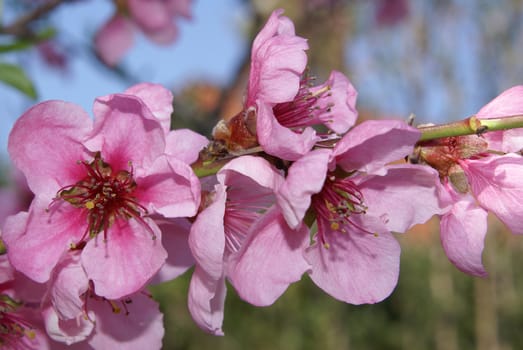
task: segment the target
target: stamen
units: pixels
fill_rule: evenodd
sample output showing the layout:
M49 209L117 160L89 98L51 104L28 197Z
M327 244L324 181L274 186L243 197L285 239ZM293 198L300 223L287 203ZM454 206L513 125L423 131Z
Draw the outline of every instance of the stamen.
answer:
M328 85L325 86L311 94L312 97L318 97L322 95L324 93L330 91L331 87Z
M86 169L86 176L75 184L62 187L52 201L50 206L54 205L58 200L62 200L76 207L87 211L87 227L80 241L71 245L71 250L80 249L84 246L87 239L96 237L99 233L103 231L103 239L106 243L109 229L117 220L127 220L134 218L150 232L152 239L156 238L154 231L142 217L148 215L148 210L136 200L133 194L137 186L134 180L134 170L132 162L128 161L129 171L125 170L113 171L110 165L101 158L101 153L97 152L91 162L83 161L77 162Z
M332 86L327 84L319 88L313 88L312 83L313 77L309 77L306 71L301 79L298 92L293 101L289 102L276 104L273 108L274 115L280 124L288 128L292 128L296 132L301 132L305 127L322 124L333 120L324 114L330 114L334 105L331 101L331 92Z
M312 206L316 213L318 228L318 236L319 241L327 250L330 245L326 240L325 233L335 231L346 235L348 227L353 227L362 232L373 234L359 225L356 221L352 219L353 215L365 214L367 209L364 203L363 195L354 182L347 178L342 179L336 178L334 174L328 174L324 187L321 192L312 197Z

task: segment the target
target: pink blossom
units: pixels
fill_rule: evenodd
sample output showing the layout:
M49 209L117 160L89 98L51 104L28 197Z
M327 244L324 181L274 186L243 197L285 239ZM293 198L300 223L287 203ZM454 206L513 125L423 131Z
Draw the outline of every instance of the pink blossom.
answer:
M400 248L390 231L402 232L414 225L425 221L433 215L443 210L434 185L438 181L436 172L428 168L410 165L387 165L388 163L401 158L410 153L419 136L419 131L401 122L389 121L368 121L354 128L339 141L333 150L321 149L312 151L290 166L286 180L277 193L278 202L290 227L297 227L311 209L317 221L318 231L314 238L314 243L306 250L305 257L312 267L309 273L312 280L321 288L335 298L353 304L374 303L382 300L390 294L396 285L399 271Z
M94 123L80 107L61 101L48 101L37 105L25 113L16 123L10 135L8 149L14 164L24 173L35 196L28 212L22 212L8 219L4 228L4 237L12 265L37 282L46 282L63 253L81 250L82 265L89 279L94 281L97 294L110 299L117 299L140 290L158 271L165 261L167 254L161 243L162 233L150 215L155 214L170 218L194 215L199 205L200 194L199 183L189 166L181 160L165 154L165 131L152 113L140 99L132 95L116 94L98 98L94 105Z
M315 87L310 86L312 80L305 71L307 60L305 51L308 47L305 39L295 35L294 26L290 19L282 15L283 10L276 10L271 15L266 24L254 40L251 53L251 65L244 109L237 115L228 121L222 121L214 128L213 135L215 139L223 141L230 150L237 151L260 144L266 153L288 160L296 160L310 150L320 138L310 126L323 124L336 133L343 133L354 124L357 114L355 107L357 93L349 81L342 73L334 71L325 83Z
M440 228L442 245L450 261L463 272L477 276L487 276L482 263L482 254L487 227L486 216L489 211L496 215L513 233L519 234L523 233L523 212L519 209L518 200L521 190L519 178L523 159L520 155L508 154L502 156L490 154L489 151L500 152L515 152L523 148L523 139L520 129L489 132L480 136L451 137L423 142L420 148L421 160L438 170L444 186L440 195L451 204L449 211L441 216ZM499 118L523 114L523 106L520 101L523 94L523 86L516 86L505 91L482 108L476 115L480 119Z
M258 101L257 134L258 140L265 152L289 160L296 160L310 150L319 138L310 126L323 124L331 130L341 135L354 125L358 115L355 108L357 92L347 78L341 72L333 71L328 79L324 84L310 88L306 77L301 80L298 92L292 100L272 106L262 101Z
M101 59L108 65L116 65L133 44L134 33L137 28L143 32L147 37L158 44L165 45L170 44L175 41L178 35L178 30L174 20L180 17L191 18L190 12L191 0L130 0L124 3L120 3L115 14L100 30L96 35L95 40L95 48Z
M43 315L47 331L51 338L57 342L73 346L72 348L106 349L123 347L127 349L160 349L164 331L162 321L163 317L158 308L158 304L144 291L131 295L119 300L110 300L97 295L93 284L89 282L82 267L79 253L66 255L57 265L49 282L49 290L43 302Z
M125 54L132 46L134 42L134 34L133 36L134 27L132 21L121 15L115 14L97 33L94 39L94 45L96 52L104 63L110 66L118 64Z
M208 332L219 335L223 334L221 327L226 287L225 278L229 279L242 298L249 302L260 306L272 304L286 289L290 283L297 281L308 267L301 253L308 242L307 230L301 229L294 232L289 229L277 208L273 207L274 199L273 192L284 179L263 158L244 156L231 161L217 174L217 183L212 194L212 201L198 216L191 229L189 243L197 264L191 282L189 293L189 308L197 324ZM290 231L291 235L284 235L285 230Z

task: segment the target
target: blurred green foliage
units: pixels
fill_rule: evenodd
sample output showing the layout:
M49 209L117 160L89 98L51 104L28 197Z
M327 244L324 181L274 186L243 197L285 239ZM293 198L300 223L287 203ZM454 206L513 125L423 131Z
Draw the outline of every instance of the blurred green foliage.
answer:
M0 81L18 90L34 100L37 96L35 88L32 82L22 68L17 65L5 63L0 63Z

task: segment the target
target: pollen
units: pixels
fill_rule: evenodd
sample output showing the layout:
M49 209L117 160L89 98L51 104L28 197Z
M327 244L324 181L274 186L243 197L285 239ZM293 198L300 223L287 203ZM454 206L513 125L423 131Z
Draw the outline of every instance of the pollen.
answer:
M95 207L95 203L93 201L89 201L85 203L85 207L90 210L94 208Z
M33 340L36 336L36 334L34 330L25 330L25 334L29 339Z
M108 300L111 306L112 310L113 313L118 314L121 312L121 308L117 306L115 301L111 300Z

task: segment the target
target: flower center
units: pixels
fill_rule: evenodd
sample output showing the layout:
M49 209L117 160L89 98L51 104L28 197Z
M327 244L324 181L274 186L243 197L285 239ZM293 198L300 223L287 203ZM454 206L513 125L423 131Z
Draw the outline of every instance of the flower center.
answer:
M311 84L312 78L305 74L301 79L299 91L293 101L276 104L273 109L275 117L281 125L288 128L299 129L309 126L321 124L322 122L318 115L329 113L333 106L330 97L330 85L319 89L311 90Z
M25 337L31 341L36 335L33 327L26 321L16 313L17 308L21 305L5 294L0 294L0 347L3 347L17 349L21 346L21 342L23 342Z
M316 214L318 225L318 237L324 246L328 249L329 245L324 237L327 231L334 232L347 233L346 226L353 226L361 230L367 232L363 228L359 227L350 217L355 214L364 214L367 209L364 203L363 195L354 182L347 178L343 179L339 179L332 175L328 175L323 188L321 192L312 196L312 207Z
M58 191L57 199L62 199L67 202L76 207L88 210L87 217L87 229L81 242L85 241L87 234L91 238L104 231L104 240L107 239L107 231L117 219L127 220L131 218L135 218L147 227L148 226L141 216L148 214L146 208L139 204L133 194L137 186L133 178L133 169L130 163L130 171L124 170L114 171L109 164L105 163L101 157L100 152L97 152L92 162L83 161L79 163L85 167L87 174L82 180L73 185L66 186ZM154 239L154 233L150 230L152 234Z

